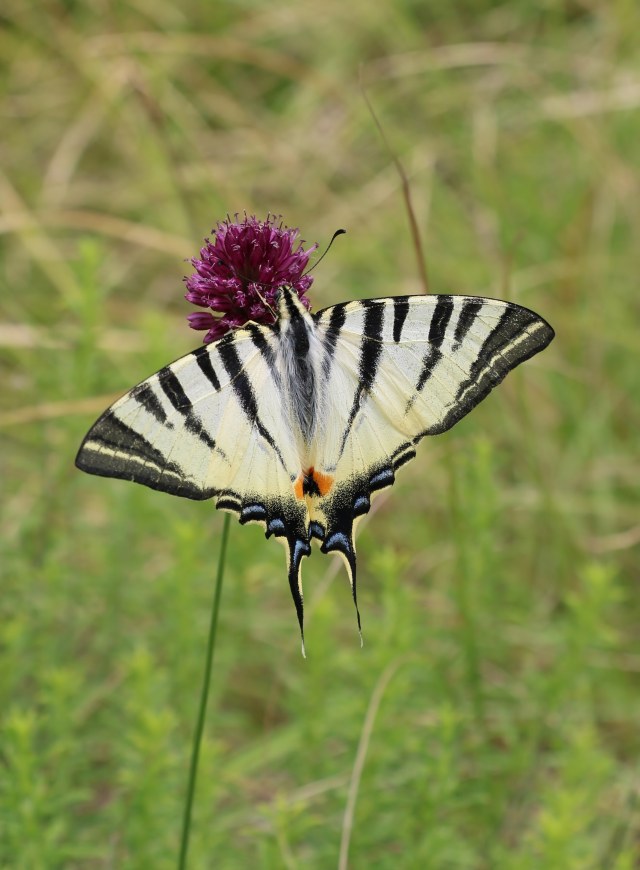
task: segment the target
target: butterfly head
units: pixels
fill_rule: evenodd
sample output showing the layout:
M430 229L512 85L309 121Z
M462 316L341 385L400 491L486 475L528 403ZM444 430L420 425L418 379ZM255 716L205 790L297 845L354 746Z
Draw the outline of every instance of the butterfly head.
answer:
M308 310L309 306L307 298L303 299L299 297L294 288L289 285L283 285L278 291L276 302L277 318L280 323L292 322L298 321L310 316Z

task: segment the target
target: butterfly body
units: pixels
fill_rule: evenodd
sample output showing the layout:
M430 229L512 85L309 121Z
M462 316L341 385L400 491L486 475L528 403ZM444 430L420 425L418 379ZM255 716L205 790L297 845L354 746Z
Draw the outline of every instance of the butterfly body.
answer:
M153 488L193 499L216 498L216 507L237 513L241 523L258 522L286 546L289 581L302 631L303 604L299 565L316 538L323 552L337 552L344 558L357 608L354 525L369 509L374 494L394 483L396 471L415 456L415 445L426 435L445 432L488 394L512 368L546 347L554 332L542 318L521 306L481 297L451 296L404 296L344 303L311 315L287 286L280 293L277 321L272 326L250 323L170 364L137 386L106 411L88 433L75 460L78 467L91 473L133 480Z

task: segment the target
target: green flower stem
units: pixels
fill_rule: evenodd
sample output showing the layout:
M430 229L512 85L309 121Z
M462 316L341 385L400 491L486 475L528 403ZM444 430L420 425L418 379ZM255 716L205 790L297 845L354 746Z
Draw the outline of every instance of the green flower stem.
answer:
M200 701L198 717L194 734L188 784L184 812L181 846L178 866L179 870L186 870L186 865L191 823L191 814L196 781L202 735L205 721L213 659L215 647L218 616L224 573L225 561L231 514L226 513L224 519L214 598L212 609L205 663L205 669Z

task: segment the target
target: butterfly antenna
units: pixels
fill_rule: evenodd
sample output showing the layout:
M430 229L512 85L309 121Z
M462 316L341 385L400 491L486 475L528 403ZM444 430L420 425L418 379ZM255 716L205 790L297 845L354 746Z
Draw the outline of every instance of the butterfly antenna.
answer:
M320 257L304 274L307 274L316 268L329 251L335 239L339 236L346 233L346 229L337 229L334 233L327 247Z
M275 320L277 320L277 313L275 310L262 294L261 294L259 290L256 290L257 295L265 306L272 314ZM258 282L253 282L256 283Z

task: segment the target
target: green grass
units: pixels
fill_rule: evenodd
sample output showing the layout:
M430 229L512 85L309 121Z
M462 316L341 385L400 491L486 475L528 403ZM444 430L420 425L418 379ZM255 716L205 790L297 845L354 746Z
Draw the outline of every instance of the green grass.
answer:
M280 212L311 241L326 241L338 226L349 229L315 274L315 307L353 298L421 291L399 179L362 99L360 78L409 177L433 290L506 296L541 312L558 332L552 347L518 371L453 432L430 440L362 527L359 538L359 598L365 642L361 651L347 580L331 559L316 554L304 564L308 660L303 659L281 551L255 527L232 526L208 716L195 804L189 868L321 868L337 866L347 806L353 808L349 867L460 869L630 870L640 864L640 746L638 357L640 198L640 13L635 2L414 2L156 3L5 0L0 35L3 134L0 143L0 459L3 490L0 554L0 866L18 870L175 868L222 521L210 508L124 483L81 475L72 465L81 437L109 400L199 342L186 327L182 276L201 239L226 211Z

